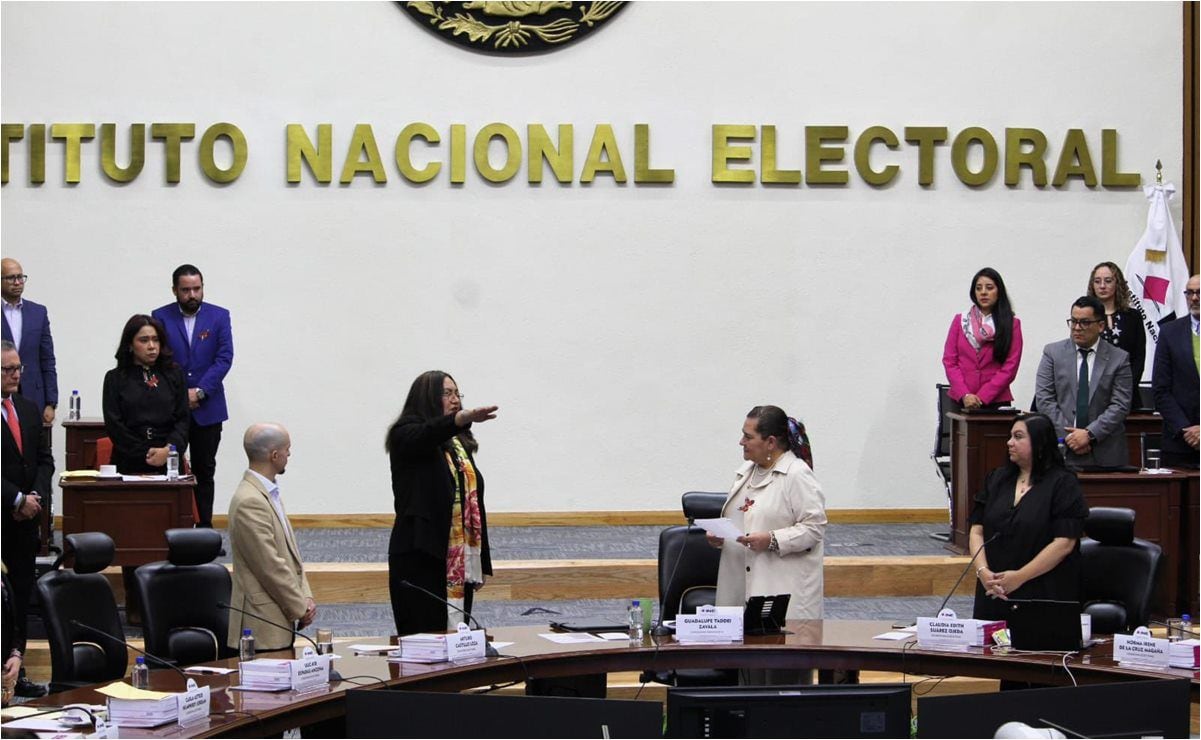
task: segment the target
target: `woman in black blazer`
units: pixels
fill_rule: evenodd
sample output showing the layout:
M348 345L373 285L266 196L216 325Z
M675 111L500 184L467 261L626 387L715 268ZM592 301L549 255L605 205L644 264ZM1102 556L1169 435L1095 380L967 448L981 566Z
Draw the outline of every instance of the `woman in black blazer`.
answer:
M457 383L448 373L428 370L413 382L401 413L388 432L385 446L390 458L395 517L388 550L390 596L398 635L444 630L466 618L437 599L447 601L466 612L471 612L473 593L491 572L484 503L484 481L475 465L474 453L479 447L470 429L472 424L496 418L496 405L463 410Z
M1128 285L1120 268L1114 262L1102 262L1093 268L1088 287L1088 295L1098 298L1105 307L1106 322L1101 335L1104 340L1128 353L1131 368L1132 384L1132 409L1140 408L1139 385L1143 374L1146 355L1146 335L1139 312L1130 306Z

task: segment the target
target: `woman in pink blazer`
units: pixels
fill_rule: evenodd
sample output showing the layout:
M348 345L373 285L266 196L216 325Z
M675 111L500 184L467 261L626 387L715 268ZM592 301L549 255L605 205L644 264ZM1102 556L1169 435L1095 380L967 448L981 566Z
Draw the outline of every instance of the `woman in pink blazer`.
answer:
M1009 404L1014 399L1009 387L1016 377L1021 360L1022 338L1020 321L1014 316L1002 278L996 270L986 267L977 272L968 293L973 305L967 312L955 316L949 329L944 348L943 362L950 387L948 395L966 409L995 408Z

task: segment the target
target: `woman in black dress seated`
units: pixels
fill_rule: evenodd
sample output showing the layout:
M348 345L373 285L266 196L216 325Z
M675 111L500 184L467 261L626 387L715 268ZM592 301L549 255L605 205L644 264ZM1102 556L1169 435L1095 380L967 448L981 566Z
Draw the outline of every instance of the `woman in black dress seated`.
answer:
M1008 443L1009 463L988 473L981 491L975 496L969 539L977 580L974 619L1005 619L1005 601L1011 599L1079 600L1081 592L1079 558L1079 543L1088 511L1075 475L1065 467L1052 422L1043 414L1029 414L1014 421Z
M187 390L182 372L173 359L166 342L165 329L159 321L148 315L139 314L131 317L125 326L115 356L118 365L105 375L103 387L103 414L106 430L113 444L113 462L121 474L165 473L169 445L174 445L182 460L186 446L190 419Z

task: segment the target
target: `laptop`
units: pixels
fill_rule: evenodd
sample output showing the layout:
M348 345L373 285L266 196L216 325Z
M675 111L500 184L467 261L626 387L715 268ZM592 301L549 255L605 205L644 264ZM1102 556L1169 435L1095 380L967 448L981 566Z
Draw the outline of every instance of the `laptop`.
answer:
M1077 651L1082 649L1081 602L1038 599L1012 599L1007 602L1009 610L1006 619L1012 646L1015 650L1040 651Z

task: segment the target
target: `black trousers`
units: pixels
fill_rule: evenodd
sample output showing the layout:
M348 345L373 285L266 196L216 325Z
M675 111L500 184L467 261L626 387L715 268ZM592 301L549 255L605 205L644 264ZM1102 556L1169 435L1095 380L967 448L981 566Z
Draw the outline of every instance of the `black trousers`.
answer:
M449 608L445 604L415 588L404 585L403 580L442 597L446 595L446 562L423 554L411 553L403 555L389 555L389 585L391 604L398 636L422 632L444 632L447 628ZM470 615L473 604L474 588L469 587L465 589L464 610ZM471 624L465 616L462 620Z
M189 434L190 463L192 474L196 477L195 495L199 519L197 527L211 528L214 497L214 480L216 468L216 457L222 433L222 423L210 425L199 425L193 420L190 425Z
M13 616L19 628L16 647L24 652L27 629L27 616L36 574L36 558L39 547L38 531L25 522L22 526L15 527L6 532L3 540L2 557L8 571L8 579L13 598L12 606Z

